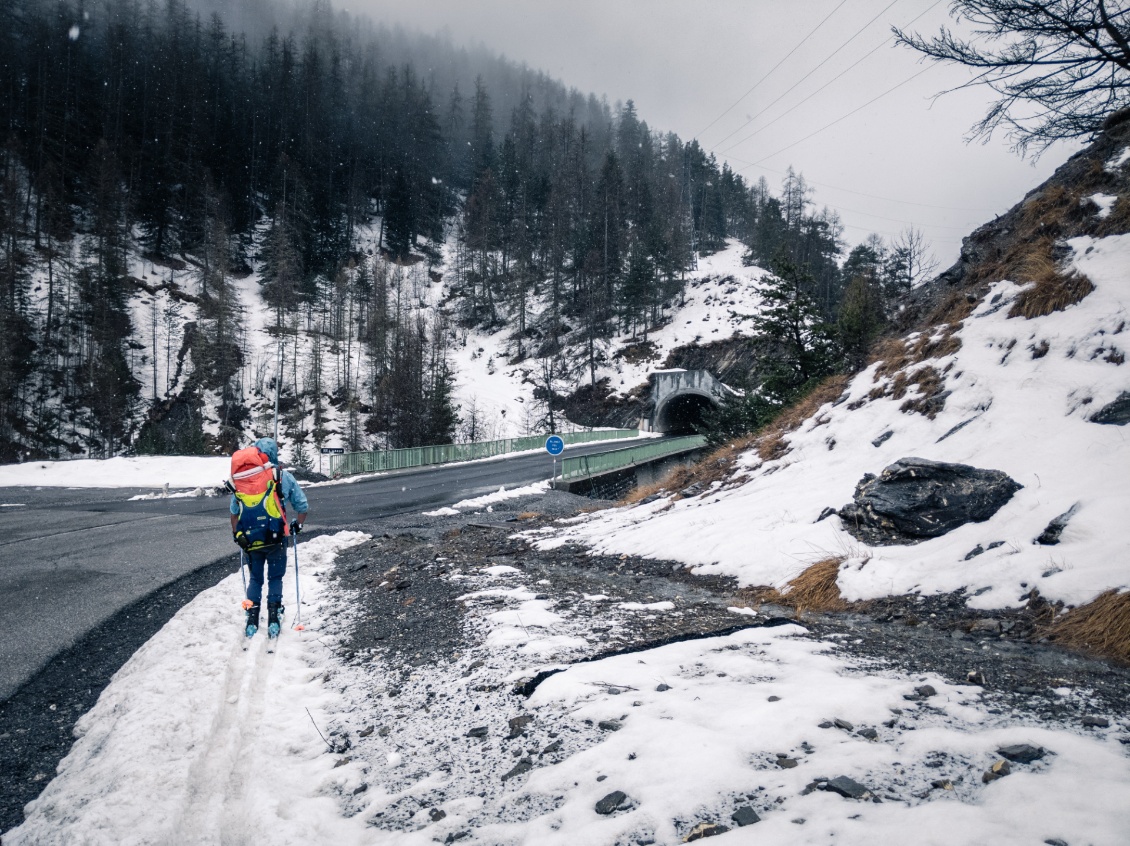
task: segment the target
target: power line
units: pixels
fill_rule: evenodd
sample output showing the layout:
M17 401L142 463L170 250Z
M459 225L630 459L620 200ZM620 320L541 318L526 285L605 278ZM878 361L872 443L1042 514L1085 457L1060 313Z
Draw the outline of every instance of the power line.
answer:
M744 138L728 147L724 153L734 149L752 138L782 119L835 82L839 80L880 49L894 41L894 36L890 36L837 75L795 104L790 108ZM903 29L909 27L940 4L943 0L936 0L933 4L911 20L903 25ZM751 118L751 122L770 108L768 107L760 113Z
M948 211L998 213L998 209L981 207L953 207L909 201L862 192L827 183L810 180L806 180L810 185L894 203ZM728 154L728 159L771 173L784 176L785 172L748 161Z
M892 0L889 4L872 18L837 48L790 87L770 103L714 145L711 149L716 149L759 117L764 114L778 102L790 93L853 41L900 0ZM743 143L746 138L732 146Z
M846 4L847 0L842 1L799 42L780 60L752 86L700 132L695 137L700 137L734 108L762 83L826 23L840 8Z
M936 66L931 64L899 83L895 85L853 110L807 135L750 164L750 166L756 166L804 142L834 126L854 115L886 96L909 83Z

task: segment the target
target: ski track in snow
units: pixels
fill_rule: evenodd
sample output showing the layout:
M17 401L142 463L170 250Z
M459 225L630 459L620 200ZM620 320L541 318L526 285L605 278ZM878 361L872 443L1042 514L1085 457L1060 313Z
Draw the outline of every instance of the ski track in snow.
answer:
M597 618L614 631L641 610L611 598L594 610L569 610L510 565L454 570L444 577L465 588L467 648L450 659L421 666L393 664L378 650L345 666L328 648L349 623L349 596L319 583L337 551L368 539L359 533L340 533L301 546L307 632L286 631L274 655L257 639L243 651L233 576L190 603L123 668L79 727L80 739L40 798L28 805L28 822L4 836L4 844L221 844L426 846L452 838L482 846L628 846L647 841L674 846L701 820L731 825L730 813L751 806L762 821L725 842L760 844L905 843L951 846L1041 842L1051 837L1098 846L1123 846L1130 810L1120 799L1130 788L1130 763L1116 726L1094 731L1043 725L992 710L976 688L860 663L790 624L576 663L607 645L592 629ZM991 785L979 778L1008 743L1032 743L1048 750L1044 758ZM883 798L882 805L805 789L815 778L847 775ZM618 789L628 794L626 808L611 815L595 814L595 801ZM512 694L513 684L556 668L529 700ZM331 754L310 723L306 707L324 732L349 750ZM925 702L907 702L903 697L925 682L937 689ZM848 731L819 725L838 717L855 724ZM855 733L862 727L877 729L875 740ZM532 720L514 732L513 716ZM506 778L524 760L530 768Z

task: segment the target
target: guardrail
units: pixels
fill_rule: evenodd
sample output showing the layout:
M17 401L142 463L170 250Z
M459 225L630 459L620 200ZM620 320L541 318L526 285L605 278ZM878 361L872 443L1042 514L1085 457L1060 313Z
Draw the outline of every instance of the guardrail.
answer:
M666 438L638 445L596 454L562 459L559 480L565 481L594 476L652 461L664 457L694 450L706 445L706 437L699 435L672 438Z
M461 444L451 444L368 452L356 452L330 456L330 474L334 476L378 472L481 459L543 447L546 435L538 435L492 441ZM622 429L558 434L567 445L639 437L638 429Z

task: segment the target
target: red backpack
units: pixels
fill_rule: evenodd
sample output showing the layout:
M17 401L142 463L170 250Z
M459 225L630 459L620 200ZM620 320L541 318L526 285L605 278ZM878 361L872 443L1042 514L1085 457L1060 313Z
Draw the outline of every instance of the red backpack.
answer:
M269 483L275 479L274 467L267 455L253 445L234 452L231 459L231 479L237 493L256 495L265 493Z
M267 456L254 445L234 452L231 463L231 480L239 506L236 528L237 538L245 535L246 551L254 551L283 542L290 535L284 509L279 496L275 468Z

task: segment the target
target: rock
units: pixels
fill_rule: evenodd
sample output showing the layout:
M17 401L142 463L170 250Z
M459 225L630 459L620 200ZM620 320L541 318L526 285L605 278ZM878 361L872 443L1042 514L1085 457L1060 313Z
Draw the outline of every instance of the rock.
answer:
M617 720L604 720L597 723L599 729L606 731L619 731L623 724Z
M798 764L798 760L791 758L778 756L776 760L776 765L781 768L788 769L795 768Z
M664 683L660 683L656 688L656 692L664 692L670 690L670 686Z
M834 726L843 730L850 732L854 730L854 725L848 721L837 718L833 722Z
M524 774L533 769L532 760L528 757L522 757L519 761L512 769L502 776L502 781L506 781Z
M781 697L774 695L772 695L767 698L768 703L769 702L775 702L780 701Z
M894 434L892 430L887 430L872 441L872 445L877 448L891 438Z
M1010 774L1011 768L1008 761L1002 759L994 763L982 776L982 782L986 784L1004 777Z
M489 732L487 726L482 726L478 727L471 728L466 734L466 737L473 738L483 738L487 737Z
M561 738L555 740L546 746L539 754L542 756L560 751L563 745Z
M815 522L818 523L828 518L837 514L837 509L829 506L823 509L817 518Z
M362 738L371 736L374 732L374 726L370 726L358 732L358 737L362 737Z
M432 821L437 822L443 819L447 816L446 812L441 809L433 808L429 811L429 816Z
M471 837L471 832L463 829L463 831L455 832L448 835L444 842L448 844Z
M1038 747L1027 744L1016 744L998 748L996 753L1009 760L1016 763L1028 764L1045 757L1046 751L1042 747Z
M1079 510L1081 503L1077 502L1070 507L1070 509L1054 518L1034 541L1034 543L1042 545L1057 545L1061 538L1062 533L1070 520Z
M857 484L852 502L840 509L839 514L846 530L858 540L871 545L913 544L929 538L938 537L966 523L983 522L993 516L1022 486L1003 472L972 467L967 465L942 463L920 458L907 457L888 465L878 477L868 474Z
M1049 838L1044 841L1045 846L1070 846L1067 842L1059 838Z
M705 838L719 835L728 832L729 828L720 824L703 822L698 824L683 838L683 842L691 842Z
M986 683L984 675L980 670L970 670L967 674L967 682L974 685L985 686Z
M833 723L825 720L819 723L818 727L822 729L828 729L834 727Z
M509 720L509 731L508 739L514 739L525 734L527 726L531 723L533 719L532 715L520 715Z
M873 728L863 728L856 732L857 735L870 740L878 740L878 735L877 730Z
M760 821L760 817L756 813L753 808L747 805L739 808L731 815L731 819L740 827L754 824Z
M947 779L942 779L938 780L931 781L931 787L935 789L940 789L952 791L954 790L953 784Z
M1110 724L1109 720L1105 717L1090 715L1085 715L1082 719L1082 726L1090 728L1108 728Z
M923 685L915 688L915 694L924 698L928 698L936 695L937 691L932 685Z
M871 791L865 786L847 776L840 776L828 781L824 786L823 790L834 792L846 798L857 799L869 799L872 795Z
M986 550L979 543L976 547L964 556L964 560L968 561L977 556L980 555Z
M623 791L615 791L608 794L595 804L595 812L602 815L609 815L620 809L628 804L628 797Z
M995 634L1000 632L1000 622L994 618L980 618L973 622L969 630L971 633L978 632L990 633Z
M1106 405L1088 419L1094 423L1112 425L1125 425L1130 422L1130 392L1124 391L1114 400Z

